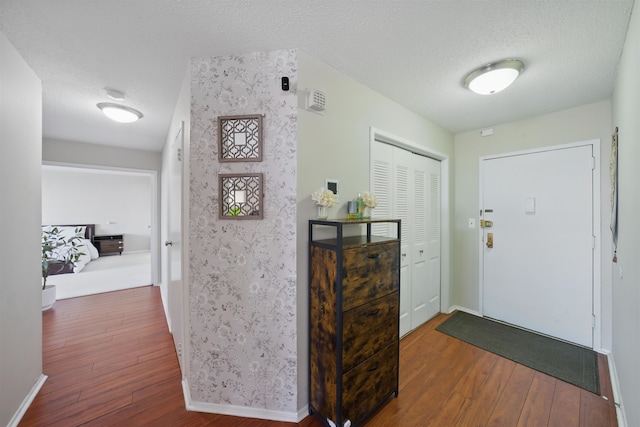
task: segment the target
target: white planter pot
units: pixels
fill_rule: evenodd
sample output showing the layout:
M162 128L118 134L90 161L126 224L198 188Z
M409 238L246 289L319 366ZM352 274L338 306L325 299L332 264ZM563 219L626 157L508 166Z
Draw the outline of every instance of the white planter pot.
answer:
M48 309L52 308L56 300L56 289L55 285L47 285L42 291L42 311L48 310Z

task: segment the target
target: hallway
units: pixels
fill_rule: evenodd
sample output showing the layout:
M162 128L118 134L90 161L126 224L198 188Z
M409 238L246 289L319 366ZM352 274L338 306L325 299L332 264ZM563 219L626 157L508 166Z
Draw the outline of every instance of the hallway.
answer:
M178 361L164 315L159 288L150 286L57 301L53 308L43 313L43 369L48 379L24 416L20 426L152 426L156 427L211 426L228 427L323 427L317 417L307 417L299 424L194 412L185 410ZM601 393L606 399L458 340L434 329L450 316L440 314L401 340L400 392L364 424L370 426L502 427L511 426L615 427L617 423L605 356L599 355Z
M43 372L49 377L23 418L19 426L144 426L204 426L291 427L297 424L192 412L185 410L178 361L164 315L159 288L149 286L57 301L51 310L43 312Z

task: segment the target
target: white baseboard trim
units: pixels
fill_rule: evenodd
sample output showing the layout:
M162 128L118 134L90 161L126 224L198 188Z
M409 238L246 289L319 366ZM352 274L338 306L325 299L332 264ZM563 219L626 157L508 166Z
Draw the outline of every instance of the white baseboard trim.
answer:
M299 409L298 414L298 418L296 422L299 423L307 417L310 416L309 410L309 406L308 404L303 407L304 408Z
M185 399L185 406L187 410L200 412L252 418L269 420L274 421L289 422L296 423L300 421L298 412L288 412L238 406L230 405L225 405L203 402L194 402L191 398L188 385L183 377L182 384L183 392Z
M616 367L611 352L607 356L611 383L613 395L613 399L616 410L617 421L619 427L627 427L627 423L621 394L619 384Z
M478 311L469 309L464 307L454 305L450 307L446 313L447 314L449 314L456 310L468 313L477 316L481 316L481 315Z
M48 376L42 374L38 380L34 385L23 401L18 410L11 419L7 425L7 427L17 427L19 423L29 407L48 378Z

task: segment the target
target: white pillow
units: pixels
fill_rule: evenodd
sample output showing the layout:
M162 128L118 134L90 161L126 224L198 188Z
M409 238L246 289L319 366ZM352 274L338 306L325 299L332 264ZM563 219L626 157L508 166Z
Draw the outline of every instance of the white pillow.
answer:
M87 250L86 251L84 247L80 247L80 249L82 253L77 260L73 269L74 273L79 273L91 260L91 256Z
M83 246L82 251L84 252L88 252L91 258L91 260L95 260L99 257L99 253L97 249L92 243L91 241L87 239L83 239Z
M82 263L79 261L74 265L73 270L74 273L78 273L82 271L86 265L88 263Z

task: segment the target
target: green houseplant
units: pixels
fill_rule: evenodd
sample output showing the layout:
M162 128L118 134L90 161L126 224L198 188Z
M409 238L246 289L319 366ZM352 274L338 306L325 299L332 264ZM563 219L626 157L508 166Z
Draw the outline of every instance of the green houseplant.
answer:
M74 266L78 260L84 253L81 252L82 240L82 227L75 228L75 234L71 235L64 230L54 226L53 228L42 228L42 289L45 291L47 279L51 272L58 268L60 272L64 267L64 263L69 262Z

